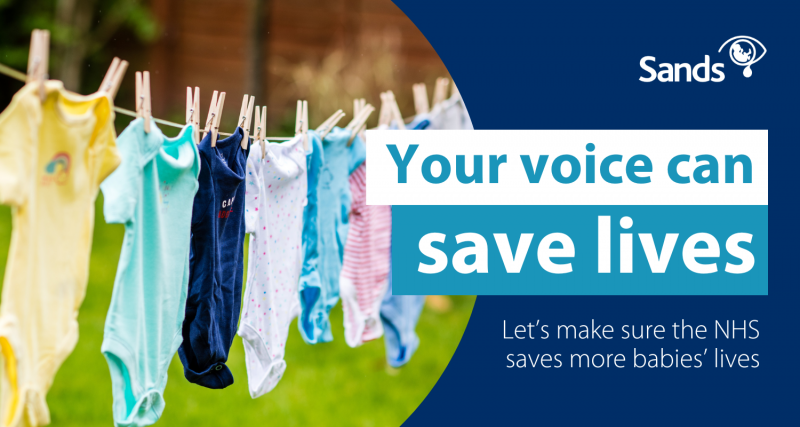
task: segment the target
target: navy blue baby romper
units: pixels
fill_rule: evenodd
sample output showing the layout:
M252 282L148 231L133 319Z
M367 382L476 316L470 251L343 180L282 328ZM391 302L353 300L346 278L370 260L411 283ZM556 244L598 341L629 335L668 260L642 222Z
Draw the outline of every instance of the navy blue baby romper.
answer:
M236 332L241 306L243 271L243 256L245 187L243 183L249 149L242 150L243 129L238 128L231 137L217 141L216 147L211 147L210 132L198 145L201 162L199 187L193 203L189 285L185 318L182 331L183 341L178 351L184 370L185 377L191 382L213 389L221 389L233 384L233 375L225 364Z

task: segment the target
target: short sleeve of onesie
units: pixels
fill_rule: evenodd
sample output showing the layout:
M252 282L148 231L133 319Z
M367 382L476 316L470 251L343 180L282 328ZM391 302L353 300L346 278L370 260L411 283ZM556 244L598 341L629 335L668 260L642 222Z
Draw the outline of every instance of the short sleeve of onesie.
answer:
M27 90L23 89L15 95L11 103L0 116L0 141L9 141L9 143L0 143L0 204L19 206L24 203L26 195L25 187L27 179L31 176L31 162L34 157L33 151L37 137L37 124L41 116L38 106L34 104L39 99L32 97L24 96Z
M245 229L246 233L255 233L257 219L259 212L259 201L258 196L260 192L260 181L258 173L257 163L261 161L262 152L260 144L253 144L250 154L247 160L246 173L245 179L246 185L246 194L256 195L253 197L247 197L245 203Z
M193 225L201 223L206 218L207 210L211 208L213 200L212 178L211 163L208 159L206 153L201 150L199 154L201 166L198 177L199 185L199 189L193 203L192 215L191 222Z
M110 174L114 172L121 162L121 157L118 152L118 148L116 144L116 131L114 125L114 116L111 110L112 106L110 102L103 102L98 104L95 110L95 114L103 125L96 129L97 137L95 145L92 149L92 154L97 156L98 170L96 177L95 185L99 186Z
M132 125L126 128L118 138L117 144L122 160L119 166L100 186L104 196L104 216L107 223L125 223L132 218L139 193L141 170L140 145L135 134L137 127Z

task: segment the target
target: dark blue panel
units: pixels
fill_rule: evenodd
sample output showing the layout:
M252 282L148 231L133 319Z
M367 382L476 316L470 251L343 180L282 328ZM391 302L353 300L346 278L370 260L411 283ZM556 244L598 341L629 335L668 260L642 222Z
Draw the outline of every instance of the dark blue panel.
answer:
M552 425L792 425L797 424L798 343L797 208L798 102L798 3L738 2L596 2L426 1L396 0L436 49L459 86L476 129L768 129L770 143L769 296L604 296L479 297L460 347L437 385L406 424L412 426L533 424ZM708 325L710 339L678 340L671 338L671 327L665 340L503 340L503 324L584 324L593 321L619 328L623 325L690 323ZM506 368L508 354L571 353L624 353L630 366L633 351L652 353L705 353L702 368ZM724 63L724 82L642 83L641 57L654 56L658 62L699 64L708 54L712 63ZM753 76L746 79L725 51L717 53L723 42L736 35L749 35L761 41L769 52L752 68ZM758 319L758 339L713 339L714 321ZM726 354L758 354L759 368L714 368L714 348L724 349Z

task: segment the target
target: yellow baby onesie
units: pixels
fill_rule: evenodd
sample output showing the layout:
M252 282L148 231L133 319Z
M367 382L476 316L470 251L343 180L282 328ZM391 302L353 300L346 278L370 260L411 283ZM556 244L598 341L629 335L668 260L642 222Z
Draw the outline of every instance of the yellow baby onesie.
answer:
M46 101L40 101L37 83L30 83L20 90L0 117L0 203L12 206L13 230L0 302L0 350L3 360L2 391L0 395L0 426L36 426L49 424L50 417L45 398L59 367L74 348L78 338L77 313L85 294L94 220L94 204L100 184L120 163L115 142L114 115L110 100L102 95L82 96L66 91L60 81L47 81L46 86Z

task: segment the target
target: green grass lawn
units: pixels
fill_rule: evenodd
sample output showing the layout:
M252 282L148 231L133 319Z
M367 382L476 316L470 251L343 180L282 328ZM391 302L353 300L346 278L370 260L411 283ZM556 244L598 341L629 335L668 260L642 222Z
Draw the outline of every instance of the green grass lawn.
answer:
M269 426L399 426L423 400L441 375L461 339L474 303L474 297L452 297L453 308L443 314L425 309L417 329L421 342L419 349L409 364L399 370L386 369L383 340L375 340L355 349L349 348L344 341L341 306L334 307L331 318L335 340L331 343L310 346L304 343L294 323L291 327L286 353L287 369L283 379L273 391L255 400L251 399L248 392L242 341L237 337L230 352L228 364L235 378L235 384L223 390L211 390L189 383L183 376L182 366L176 354L169 368L169 381L165 392L166 408L159 426L241 426L252 423ZM112 426L110 372L100 351L106 314L109 304L123 236L123 226L105 224L102 215L102 195L97 202L97 214L87 293L79 314L80 339L75 350L60 369L47 398L53 426ZM11 231L11 210L3 205L0 209L0 275L4 272Z

